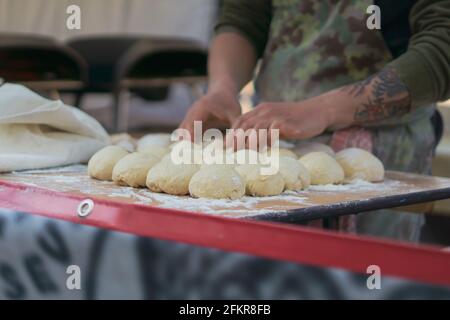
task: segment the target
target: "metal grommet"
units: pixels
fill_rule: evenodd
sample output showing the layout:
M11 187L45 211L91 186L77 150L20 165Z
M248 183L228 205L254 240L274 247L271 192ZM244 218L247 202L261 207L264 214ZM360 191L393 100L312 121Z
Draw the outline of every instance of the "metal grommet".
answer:
M77 215L80 217L87 217L93 210L94 206L94 202L90 199L86 199L82 201L81 201L77 209Z

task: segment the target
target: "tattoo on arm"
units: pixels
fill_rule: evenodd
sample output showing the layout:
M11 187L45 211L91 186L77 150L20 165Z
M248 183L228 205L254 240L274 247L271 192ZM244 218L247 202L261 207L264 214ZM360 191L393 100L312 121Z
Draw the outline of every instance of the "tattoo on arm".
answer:
M355 122L359 124L368 123L401 116L409 112L411 108L411 102L410 95L406 87L399 77L394 67L385 67L383 70L365 80L359 82L345 87L342 89L354 98L362 98L363 102L357 107L354 117Z

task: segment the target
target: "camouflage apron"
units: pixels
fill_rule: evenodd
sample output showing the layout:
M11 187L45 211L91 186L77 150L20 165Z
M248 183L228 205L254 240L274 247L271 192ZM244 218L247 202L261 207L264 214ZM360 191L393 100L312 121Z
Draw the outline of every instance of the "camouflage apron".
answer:
M300 101L339 87L362 80L379 71L390 62L393 58L379 30L371 30L366 27L367 7L374 2L370 0L272 0L272 18L269 37L260 70L255 81L257 95L261 101ZM367 149L377 155L383 162L387 169L429 174L435 138L430 118L434 110L434 106L424 106L398 119L384 121L375 125L364 127L353 127L333 132L328 132L315 139L329 144L337 151L350 146ZM340 227L345 230L412 240L417 240L423 220L423 215L393 212L384 210L340 219Z

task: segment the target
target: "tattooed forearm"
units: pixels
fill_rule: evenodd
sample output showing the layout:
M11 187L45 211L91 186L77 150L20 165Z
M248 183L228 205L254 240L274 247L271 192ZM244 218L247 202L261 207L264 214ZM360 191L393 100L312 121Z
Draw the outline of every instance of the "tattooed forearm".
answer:
M356 109L354 116L354 122L361 124L378 121L401 116L409 112L411 107L411 101L409 92L399 77L395 69L391 67L386 67L378 73L365 80L349 86L344 87L343 90L354 98L361 99L361 103Z

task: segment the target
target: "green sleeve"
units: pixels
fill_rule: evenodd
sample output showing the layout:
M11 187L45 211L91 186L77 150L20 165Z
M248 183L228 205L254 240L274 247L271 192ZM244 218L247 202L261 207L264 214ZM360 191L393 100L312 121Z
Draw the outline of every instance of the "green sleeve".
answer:
M413 107L417 107L444 100L450 98L450 0L418 0L410 12L410 21L412 34L407 51L398 58L390 63L390 64L396 68L400 77L410 91Z
M224 0L222 4L220 15L217 23L215 27L215 32L217 33L233 31L239 33L252 43L255 49L258 57L261 57L267 42L271 19L271 0Z

